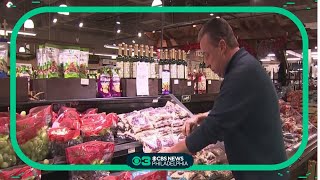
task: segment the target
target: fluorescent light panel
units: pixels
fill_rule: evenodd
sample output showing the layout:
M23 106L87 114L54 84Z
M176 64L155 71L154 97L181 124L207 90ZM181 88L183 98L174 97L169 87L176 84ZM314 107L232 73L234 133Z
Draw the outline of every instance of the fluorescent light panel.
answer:
M18 34L22 35L31 36L36 36L36 34L35 33L23 32L19 31ZM9 33L12 34L12 31L11 30L7 30L6 33L7 37ZM4 30L0 30L0 35L3 36L4 36Z

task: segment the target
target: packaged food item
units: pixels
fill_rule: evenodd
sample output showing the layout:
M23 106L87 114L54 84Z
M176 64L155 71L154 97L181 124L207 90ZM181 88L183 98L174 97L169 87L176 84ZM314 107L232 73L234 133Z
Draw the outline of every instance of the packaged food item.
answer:
M38 122L33 125L23 130L17 132L17 140L20 147L24 154L34 161L40 161L46 158L48 154L49 150L49 141L47 133L47 127L44 122Z
M88 142L66 148L66 155L67 163L70 164L108 164L110 163L113 156L114 150L114 143L112 142L90 141L92 142Z
M54 45L50 44L45 44L45 56L46 66L48 78L55 78L59 77L59 68L60 64L59 59L59 46Z
M81 129L80 128L80 117L79 113L75 110L72 109L74 108L70 108L64 111L60 111L59 109L60 116L59 114L58 118L53 122L52 127L53 128L64 127L69 128L75 130ZM61 113L62 112L64 113Z
M13 166L17 164L17 158L11 144L9 137L9 126L8 124L4 124L0 126L0 169L7 168Z
M49 125L52 121L54 115L52 110L52 106L50 105L46 106L41 106L35 107L30 109L29 112L28 117L33 116L38 116L43 117L47 125Z
M95 140L108 142L112 142L114 141L114 137L111 130L111 126L113 125L113 121L112 116L106 117L108 116L104 113L99 113L101 114L90 114L86 115L82 118L81 119L81 132L85 143L86 142L93 141Z
M70 178L68 179L73 180L99 180L104 177L108 177L110 173L111 172L103 171L70 171L69 173Z
M103 98L113 97L112 96L112 85L111 81L112 77L112 73L111 68L105 67L102 70L102 74L100 76L98 80L98 97Z
M151 136L145 137L141 137L141 140L143 145L143 149L144 153L152 153L160 151L162 148L161 140L155 135Z
M112 97L121 97L120 79L120 76L118 75L119 71L118 69L112 69L112 86L111 90L112 88L111 94L112 92Z
M8 44L5 42L0 42L0 77L7 77L8 69Z
M37 49L37 55L36 53L37 59L37 67L38 65L37 69L38 73L37 78L40 79L45 78L44 71L44 64L43 57L44 51L44 47L43 45L39 45L39 49Z
M88 69L89 53L89 49L85 48L81 48L80 56L79 61L79 74L80 78L87 78L88 73Z
M98 180L133 180L133 178L131 172L122 172L121 174L117 175L111 175L113 174L106 176L102 177Z
M58 56L62 56L62 60L64 73L64 77L67 78L78 78L79 76L79 71L78 64L80 61L80 48L78 47L66 47L66 49L64 49L60 50L60 55Z
M132 129L135 133L153 128L153 127L149 120L143 116L141 115L137 115L139 116L135 116L131 118L128 118L128 123L131 125Z
M65 149L71 146L77 145L83 143L83 141L80 135L80 130L73 130L66 128L51 128L50 130L49 128L48 134L50 142L50 149L53 156L65 156Z
M165 180L167 179L167 175L168 175L167 171L152 171L154 172L150 172L142 175L137 176L132 180Z
M37 169L35 169L29 166L23 166L25 167L17 168L7 171L0 171L0 179L3 180L39 180L41 179L41 171Z

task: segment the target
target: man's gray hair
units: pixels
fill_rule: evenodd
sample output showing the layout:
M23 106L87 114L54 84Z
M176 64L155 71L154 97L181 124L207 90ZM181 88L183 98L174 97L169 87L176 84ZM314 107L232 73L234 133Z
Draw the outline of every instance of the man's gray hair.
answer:
M203 25L198 35L198 40L200 41L202 37L206 34L210 35L209 36L210 40L214 46L217 46L220 40L223 39L226 43L228 47L233 48L238 47L239 45L237 40L230 25L229 25L227 21L222 18L213 18Z

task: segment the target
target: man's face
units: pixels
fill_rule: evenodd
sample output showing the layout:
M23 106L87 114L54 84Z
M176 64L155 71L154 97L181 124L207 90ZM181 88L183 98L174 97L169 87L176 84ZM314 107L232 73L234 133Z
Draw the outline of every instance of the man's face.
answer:
M206 65L216 73L220 76L222 72L224 67L223 66L223 60L224 62L223 55L223 47L222 49L220 41L216 47L210 40L210 38L208 34L206 34L201 38L200 43L200 47L203 53L204 57L204 61Z

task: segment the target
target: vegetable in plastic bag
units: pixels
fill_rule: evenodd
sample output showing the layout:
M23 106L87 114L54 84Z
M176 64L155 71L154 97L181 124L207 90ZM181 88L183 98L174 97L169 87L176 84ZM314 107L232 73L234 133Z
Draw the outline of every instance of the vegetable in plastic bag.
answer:
M110 163L114 152L114 146L115 146L113 142L92 141L66 148L66 157L68 164L106 164Z
M29 166L23 166L25 167L18 168L8 171L0 171L0 179L3 180L40 180L41 178L41 171L37 169L35 169Z

